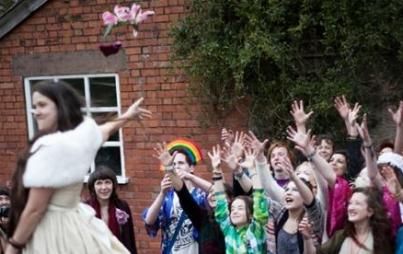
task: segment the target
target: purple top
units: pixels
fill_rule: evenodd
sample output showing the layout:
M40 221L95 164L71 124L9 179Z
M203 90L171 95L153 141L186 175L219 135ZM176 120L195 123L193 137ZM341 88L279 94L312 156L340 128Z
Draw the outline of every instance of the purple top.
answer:
M290 180L288 179L275 179L278 185L283 188L287 185Z

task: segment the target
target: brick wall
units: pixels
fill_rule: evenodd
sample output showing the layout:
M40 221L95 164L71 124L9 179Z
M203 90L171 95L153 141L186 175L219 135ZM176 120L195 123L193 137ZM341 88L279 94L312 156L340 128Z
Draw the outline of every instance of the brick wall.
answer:
M137 245L141 253L158 253L159 245L159 238L153 240L147 237L140 216L142 209L150 204L158 191L162 174L158 170L158 162L151 157L153 144L158 141L168 141L179 136L187 136L198 142L203 149L203 153L219 140L220 125L225 122L227 127L244 128L247 123L246 108L241 107L225 119L221 119L215 126L203 129L199 123L199 105L189 98L186 89L188 85L184 76L178 71L172 72L168 61L171 39L168 35L170 26L186 13L186 5L184 0L154 0L141 2L143 9L153 9L157 14L141 26L139 37L133 40L130 29L120 28L118 37L124 44L124 53L126 57L126 67L118 71L121 87L121 104L124 109L137 97L145 95L145 106L153 112L153 118L144 122L144 129L138 123L131 123L123 130L126 170L130 180L129 184L119 187L119 193L122 198L128 201L134 214ZM64 53L97 50L100 41L102 28L101 12L112 9L117 0L73 0L69 1L51 0L7 35L0 40L0 169L0 183L5 184L15 166L17 155L25 146L27 139L27 129L23 80L17 69L13 69L13 60L19 57L40 54ZM208 176L205 163L196 168L203 176ZM132 1L120 1L128 6Z

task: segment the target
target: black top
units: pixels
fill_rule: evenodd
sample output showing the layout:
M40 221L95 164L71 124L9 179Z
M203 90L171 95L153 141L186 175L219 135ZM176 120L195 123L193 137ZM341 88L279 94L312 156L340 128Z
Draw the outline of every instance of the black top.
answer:
M198 241L199 245L199 254L225 254L225 240L220 228L214 218L213 210L208 210L198 205L189 192L185 184L184 183L182 189L176 192L179 198L180 204L183 210L191 221L193 225L199 232L199 237Z

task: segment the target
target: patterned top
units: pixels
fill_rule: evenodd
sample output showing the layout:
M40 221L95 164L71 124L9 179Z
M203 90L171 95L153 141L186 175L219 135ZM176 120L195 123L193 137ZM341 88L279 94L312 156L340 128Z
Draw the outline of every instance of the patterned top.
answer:
M215 216L216 220L220 225L220 227L225 237L226 251L227 254L246 253L251 254L266 253L265 242L265 230L264 228L268 220L268 205L263 189L257 189L253 191L253 218L251 223L247 226L237 228L231 224L228 208L228 204L224 193L219 192L215 194L217 204L215 210Z
M155 237L160 227L162 231L162 239L161 248L163 254L165 248L166 248L174 233L178 222L183 211L180 205L174 205L180 203L174 191L172 190L166 194L164 201L162 205L157 219L153 225L149 225L145 224L147 233L151 237ZM197 242L198 236L198 232L193 226L190 220L186 217L181 227L180 232L177 237L173 247L172 252L176 252L182 249L186 249L190 245ZM205 207L206 201L206 193L200 189L196 188L190 193L198 205ZM144 221L148 212L148 207L142 212L142 218ZM175 203L174 200L178 200ZM197 245L196 248L197 251Z

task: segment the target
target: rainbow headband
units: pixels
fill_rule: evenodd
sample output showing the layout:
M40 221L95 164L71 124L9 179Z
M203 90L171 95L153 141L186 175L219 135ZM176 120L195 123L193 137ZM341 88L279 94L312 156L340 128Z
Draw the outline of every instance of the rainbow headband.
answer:
M196 165L202 158L202 156L200 148L194 143L187 139L183 138L178 138L167 144L167 148L170 153L171 154L172 154L176 151L181 150L185 152L186 154L190 159L192 163L192 165Z

